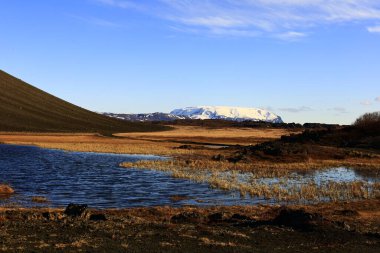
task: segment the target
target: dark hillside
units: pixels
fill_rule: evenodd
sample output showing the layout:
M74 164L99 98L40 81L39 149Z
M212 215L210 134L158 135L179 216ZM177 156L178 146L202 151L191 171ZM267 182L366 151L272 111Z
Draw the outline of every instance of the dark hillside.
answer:
M69 103L30 85L0 70L0 131L23 131L46 132L103 132L107 133L116 132L147 131L165 130L165 127L158 125L154 125L147 123L133 123L111 118L92 112Z
M308 161L311 159L318 159L341 160L348 158L372 158L380 154L380 112L368 113L360 117L353 125L337 128L319 129L315 130L307 129L302 133L288 136L283 136L278 140L263 143L253 146L242 146L232 147L236 152L234 156L230 158L230 161L235 162L242 160L251 161L255 159L261 159L273 161L298 162Z

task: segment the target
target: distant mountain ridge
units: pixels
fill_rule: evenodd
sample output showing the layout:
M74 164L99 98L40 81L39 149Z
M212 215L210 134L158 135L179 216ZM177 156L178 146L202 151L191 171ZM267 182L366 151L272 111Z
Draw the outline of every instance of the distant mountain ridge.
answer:
M177 116L183 116L188 117L192 119L220 119L238 121L244 121L248 120L253 121L259 121L275 123L283 123L282 119L277 115L273 113L263 109L255 108L235 107L223 106L200 106L196 107L188 107L174 110L170 113Z
M170 121L186 119L199 119L203 120L208 119L220 119L234 121L259 121L271 123L283 123L281 117L273 113L263 109L251 108L234 107L218 106L201 106L197 107L188 107L180 109L176 109L169 113L162 113L158 112L154 113L130 114L104 113L104 115L112 117L129 121L137 121L141 122L148 121Z

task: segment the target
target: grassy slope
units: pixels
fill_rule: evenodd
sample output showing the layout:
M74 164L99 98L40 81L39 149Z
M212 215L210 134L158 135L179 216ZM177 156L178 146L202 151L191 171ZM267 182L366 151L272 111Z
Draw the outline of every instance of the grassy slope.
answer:
M144 123L133 123L107 117L84 109L62 100L32 86L0 70L0 131L24 131L47 132L104 132L108 133L113 132L148 131L164 130L166 127Z

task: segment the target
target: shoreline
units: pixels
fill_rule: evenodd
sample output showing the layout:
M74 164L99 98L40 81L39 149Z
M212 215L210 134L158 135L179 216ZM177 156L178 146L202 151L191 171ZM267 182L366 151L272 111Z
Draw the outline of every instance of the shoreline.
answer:
M27 146L33 146L41 148L52 149L73 152L98 153L101 154L128 155L139 155L158 156L182 160L187 159L191 159L197 157L203 158L204 154L197 154L198 150L196 149L192 150L178 149L179 143L171 143L172 147L166 148L166 152L158 151L155 148L145 149L145 147L137 147L129 146L129 144L120 144L127 147L118 149L118 144L112 144L116 146L116 150L111 150L113 149L112 145L103 144L98 146L95 143L92 147L90 143L78 143L72 142L68 143L62 142L51 142L17 141L1 141L1 133L0 135L0 144ZM324 169L333 166L355 167L362 169L373 169L380 170L380 157L376 159L371 159L343 160L314 159L302 162L282 162L272 161L274 162L264 161L255 163L254 165L259 167L276 168L283 166L287 169L302 170L306 168L318 170L319 169ZM207 154L220 152L222 148L218 149L210 148L205 148ZM139 143L143 146L147 143ZM88 136L97 136L89 134ZM46 136L42 134L39 136ZM156 148L158 145L154 145Z
M90 208L78 213L65 213L64 209L0 209L1 238L0 251L18 251L22 250L60 252L86 251L97 252L123 251L140 252L236 252L266 252L276 250L283 252L305 251L340 252L356 251L377 252L380 248L380 200L341 203L337 205L332 202L306 206L296 205L286 207L265 205L199 208L193 207L172 208L167 206L161 207L98 210Z

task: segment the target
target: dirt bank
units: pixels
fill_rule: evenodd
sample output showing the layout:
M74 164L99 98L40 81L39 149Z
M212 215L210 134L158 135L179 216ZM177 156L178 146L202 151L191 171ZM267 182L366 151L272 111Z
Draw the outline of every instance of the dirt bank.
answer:
M5 252L23 251L64 252L76 252L80 251L101 252L262 252L380 252L380 200L358 202L334 204L333 203L308 206L294 206L285 208L278 206L230 207L196 208L192 207L174 208L165 207L118 210L92 210L81 213L69 213L56 209L0 209L0 251Z

